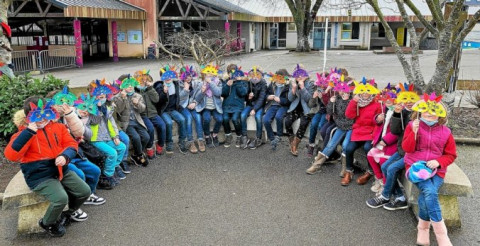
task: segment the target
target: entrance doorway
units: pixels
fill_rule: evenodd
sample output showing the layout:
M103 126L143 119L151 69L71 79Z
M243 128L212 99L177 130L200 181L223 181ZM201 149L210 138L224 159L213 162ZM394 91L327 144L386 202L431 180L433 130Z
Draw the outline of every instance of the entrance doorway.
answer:
M82 25L81 29L82 33L82 41L83 59L88 61L89 60L98 60L109 59L108 36L108 20L98 19L85 20L81 20Z
M327 30L325 27L325 23L314 23L313 34L313 49L318 49L316 50L324 49L326 44L327 49L331 48L330 47L331 39L331 24L329 23ZM327 35L327 42L325 45L325 35Z
M270 26L270 47L271 49L282 48L286 48L286 23L272 23Z

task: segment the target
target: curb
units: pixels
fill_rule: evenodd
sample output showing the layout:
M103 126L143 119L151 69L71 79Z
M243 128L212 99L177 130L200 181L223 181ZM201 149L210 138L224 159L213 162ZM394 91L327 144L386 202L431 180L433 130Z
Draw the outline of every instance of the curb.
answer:
M455 140L456 144L474 145L479 145L480 147L480 139L476 138L456 138Z

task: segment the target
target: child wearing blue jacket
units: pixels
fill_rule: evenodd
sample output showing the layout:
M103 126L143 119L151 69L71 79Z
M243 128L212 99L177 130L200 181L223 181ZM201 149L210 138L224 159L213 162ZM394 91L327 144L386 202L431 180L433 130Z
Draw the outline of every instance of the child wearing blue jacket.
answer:
M256 123L256 138L252 140L248 140L244 143L242 142L241 148L246 149L247 147L251 149L255 149L262 144L262 117L263 115L266 96L267 86L266 82L263 78L263 72L259 68L255 67L248 74L250 80L246 83L248 83L248 89L249 93L246 99L246 106L242 112L241 116L242 128L242 138L247 137L247 120L249 116L254 116Z
M230 64L227 68L227 73L231 74L229 79L222 83L222 97L224 98L223 105L223 122L225 134L225 140L224 147L230 147L233 138L231 134L230 119L233 123L235 128L236 137L236 147L239 147L247 142L247 136L242 137L241 114L245 106L245 98L248 92L247 87L247 81L245 81L245 76L243 72L234 64Z

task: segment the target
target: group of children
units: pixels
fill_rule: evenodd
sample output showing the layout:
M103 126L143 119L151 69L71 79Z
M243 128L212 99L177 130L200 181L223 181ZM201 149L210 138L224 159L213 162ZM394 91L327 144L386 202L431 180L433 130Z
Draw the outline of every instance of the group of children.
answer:
M420 97L413 85L404 84L379 90L374 80L354 81L345 69L332 69L329 73L317 74L316 80L311 80L310 75L302 65L297 65L291 74L284 68L268 75L259 67L253 67L248 73L232 63L222 72L212 65L201 67L199 74L189 65L178 70L170 65L160 69L160 81L154 82L149 71L138 71L132 75L123 75L113 83L97 80L89 84L87 93L77 97L66 89L50 93L47 98L33 97L26 99L23 110L16 113L14 118L19 130L11 139L4 153L8 159L22 163L21 168L28 186L34 191L45 196L51 203L39 225L53 236L62 236L69 221L84 221L89 216L79 208L83 204L102 205L106 200L95 194L96 188L112 189L131 172L129 165L147 166L156 155L173 155L173 121L178 125L178 146L181 153L196 153L220 146L218 135L223 125L225 135L224 147L230 147L234 140L230 121L234 127L236 148L255 149L262 145L262 131L264 126L272 150L276 150L284 135L288 136L291 155L298 156L300 143L310 125L307 153L313 158L314 150L318 146L318 151L306 173L315 174L325 162L341 159L341 185L348 186L353 178L354 151L363 148L370 168L355 181L362 186L375 176L371 190L377 194L366 202L369 207L391 210L404 209L409 207L397 180L405 168L409 176L418 177L415 183L419 189L419 218L417 244L429 245L429 229L432 224L440 245L451 245L442 219L437 192L443 182L447 167L456 157L455 140L446 125L446 109L435 94ZM256 123L256 134L254 139L247 138L247 118L253 116ZM426 170L436 170L427 177L419 172L410 171L411 166L418 166L421 161ZM298 129L294 133L293 122L300 120ZM317 132L321 135L321 142L315 144ZM212 130L211 123L213 117L215 123ZM68 211L62 211L68 203ZM275 119L276 127L271 126Z

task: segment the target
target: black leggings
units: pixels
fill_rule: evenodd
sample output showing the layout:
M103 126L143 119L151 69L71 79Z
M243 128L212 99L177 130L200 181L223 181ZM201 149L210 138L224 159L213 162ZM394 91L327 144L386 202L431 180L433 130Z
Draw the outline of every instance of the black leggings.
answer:
M305 115L302 108L301 104L299 102L299 105L292 111L286 114L285 121L286 130L288 135L291 136L294 134L293 131L293 123L298 119L300 119L300 125L296 133L296 136L301 139L303 138L307 128L311 120L313 115Z

